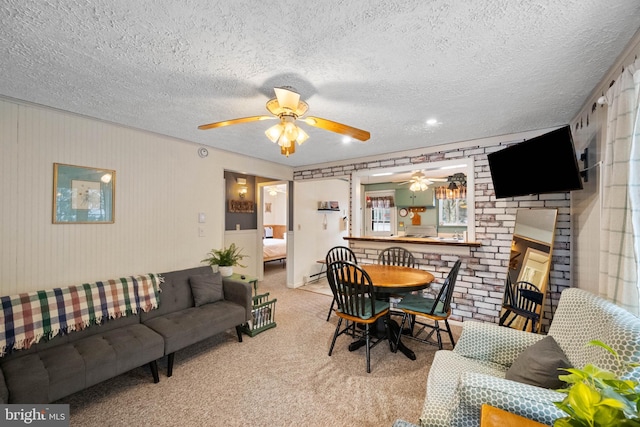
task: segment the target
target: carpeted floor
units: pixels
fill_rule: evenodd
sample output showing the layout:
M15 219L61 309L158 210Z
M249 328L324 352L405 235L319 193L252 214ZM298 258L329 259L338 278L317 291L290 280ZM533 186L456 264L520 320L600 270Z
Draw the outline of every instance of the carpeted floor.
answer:
M326 276L300 287L299 289L302 290L316 293L332 297L332 292L327 281ZM327 309L328 311L328 306Z
M371 360L372 373L366 374L364 347L352 353L348 351L349 337L339 336L332 357L327 355L337 320L334 315L328 323L326 317L331 297L320 293L285 288L285 269L272 268L258 287L259 293L269 292L271 299L277 298L275 314L277 326L254 337L244 336L243 343L239 343L234 329L176 353L173 377L166 378L166 359L160 363L160 383L154 384L147 367L139 368L56 402L70 404L71 426L127 426L131 425L172 426L390 426L397 417L417 423L424 399L427 375L436 347L409 340L405 344L416 352L417 360L411 361L400 353L392 353L385 342L372 349Z

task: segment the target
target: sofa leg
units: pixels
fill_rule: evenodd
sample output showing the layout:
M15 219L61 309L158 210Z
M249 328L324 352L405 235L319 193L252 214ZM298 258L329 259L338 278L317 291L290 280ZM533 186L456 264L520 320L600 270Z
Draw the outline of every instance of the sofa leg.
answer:
M170 377L172 376L173 367L174 361L175 351L174 353L170 353L168 356L168 363L167 376Z
M236 329L239 342L243 342L242 337L242 333L241 326L237 325L239 326L236 326Z
M158 365L156 360L149 362L149 366L153 375L154 383L159 383L159 376L158 369Z

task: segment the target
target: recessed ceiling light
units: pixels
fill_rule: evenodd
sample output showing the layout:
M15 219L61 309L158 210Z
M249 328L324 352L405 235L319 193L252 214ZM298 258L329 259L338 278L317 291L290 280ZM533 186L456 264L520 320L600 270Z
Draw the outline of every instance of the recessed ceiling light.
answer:
M342 142L346 144L351 142L352 140L352 138L348 136L344 136L342 139Z
M433 118L426 120L426 124L430 126L434 126L438 124L439 124L437 119Z

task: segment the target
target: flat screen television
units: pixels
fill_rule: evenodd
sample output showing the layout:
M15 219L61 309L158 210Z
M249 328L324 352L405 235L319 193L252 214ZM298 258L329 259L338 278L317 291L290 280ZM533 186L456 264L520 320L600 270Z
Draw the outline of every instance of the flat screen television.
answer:
M566 192L583 188L570 127L566 126L553 131L489 154L488 160L496 198L502 198L536 194Z

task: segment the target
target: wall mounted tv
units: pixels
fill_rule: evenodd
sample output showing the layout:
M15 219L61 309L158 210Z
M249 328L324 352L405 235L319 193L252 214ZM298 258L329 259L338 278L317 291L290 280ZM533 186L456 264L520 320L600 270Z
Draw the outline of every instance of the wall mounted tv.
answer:
M488 160L496 198L502 198L536 194L566 192L583 188L570 127L566 126L553 131L489 154Z

